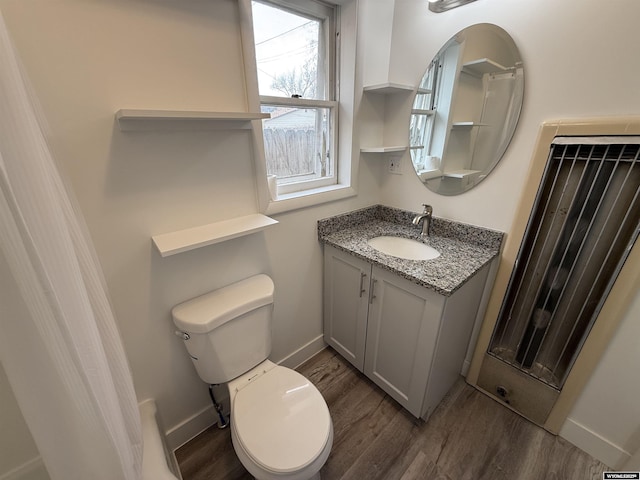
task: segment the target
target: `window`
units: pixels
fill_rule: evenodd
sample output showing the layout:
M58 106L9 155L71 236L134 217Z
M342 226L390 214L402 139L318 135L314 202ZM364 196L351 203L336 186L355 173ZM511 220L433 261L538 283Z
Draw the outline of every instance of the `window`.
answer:
M410 121L410 145L412 161L416 170L420 176L423 171L438 170L440 165L433 163L431 149L432 137L434 125L434 119L436 112L439 74L439 68L440 60L438 55L431 63L417 90L412 110Z
M336 36L337 8L312 0L253 0L251 4L257 73L261 110L272 117L263 121L263 139L267 174L276 175L279 194L288 194L338 184L336 134L337 122L336 79Z
M422 181L442 174L442 165L441 160L444 156L448 138L448 133L450 126L451 106L458 73L458 59L461 48L459 43L453 41L445 50L436 55L420 84L413 105L410 126L410 143L412 162Z

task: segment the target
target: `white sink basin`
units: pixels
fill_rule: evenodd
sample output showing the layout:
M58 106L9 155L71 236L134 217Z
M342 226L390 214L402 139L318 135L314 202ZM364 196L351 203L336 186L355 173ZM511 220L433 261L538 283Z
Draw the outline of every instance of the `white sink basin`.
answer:
M367 243L375 249L385 254L405 259L414 260L430 260L440 256L440 252L430 246L415 240L401 237L389 236L381 236L370 239Z

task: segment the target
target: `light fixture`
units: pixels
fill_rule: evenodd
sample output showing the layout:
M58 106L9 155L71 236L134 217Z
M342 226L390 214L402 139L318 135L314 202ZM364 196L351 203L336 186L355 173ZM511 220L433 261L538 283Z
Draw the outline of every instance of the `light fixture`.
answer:
M434 12L440 13L472 2L476 0L429 0L429 9Z

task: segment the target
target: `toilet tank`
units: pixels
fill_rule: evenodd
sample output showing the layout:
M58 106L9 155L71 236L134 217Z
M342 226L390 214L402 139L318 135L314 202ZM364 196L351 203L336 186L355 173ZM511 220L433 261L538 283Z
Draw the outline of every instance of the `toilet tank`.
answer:
M174 323L180 331L189 335L183 335L184 343L200 377L205 382L211 384L225 383L243 374L266 359L271 352L271 331L274 285L269 275L260 274L214 291L177 305L172 310Z

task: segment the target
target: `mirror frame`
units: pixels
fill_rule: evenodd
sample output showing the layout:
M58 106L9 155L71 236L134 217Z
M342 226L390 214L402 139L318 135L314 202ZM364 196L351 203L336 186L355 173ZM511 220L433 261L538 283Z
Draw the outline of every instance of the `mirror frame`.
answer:
M430 63L417 89L412 107L409 132L411 161L415 172L428 189L443 195L456 195L468 191L487 177L503 156L515 132L521 112L524 96L524 68L521 56L513 39L504 29L493 24L483 23L469 26L456 34L444 45Z

